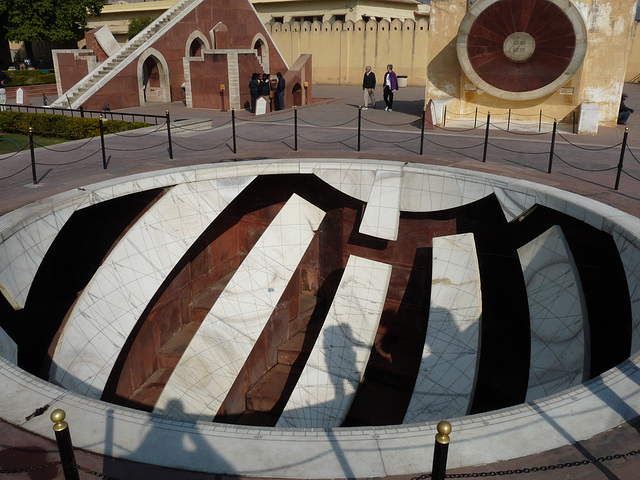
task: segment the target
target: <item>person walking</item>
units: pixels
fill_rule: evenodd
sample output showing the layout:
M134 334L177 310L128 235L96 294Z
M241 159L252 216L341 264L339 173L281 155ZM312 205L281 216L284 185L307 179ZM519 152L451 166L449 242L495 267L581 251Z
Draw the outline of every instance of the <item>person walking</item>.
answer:
M251 112L255 114L256 105L256 101L259 96L259 73L254 73L249 83L249 88L251 99Z
M277 84L276 89L278 105L278 110L282 110L286 107L284 101L286 84L285 80L281 73L282 72L277 72L276 77L277 75Z
M388 63L387 67L387 71L384 77L384 85L383 96L386 106L384 111L392 111L393 104L394 92L398 89L397 78L396 74L393 70L393 65Z
M375 94L376 78L374 73L372 71L371 66L366 66L363 81L363 90L364 94L363 105L363 110L367 110L369 101L372 103L372 108L376 109Z

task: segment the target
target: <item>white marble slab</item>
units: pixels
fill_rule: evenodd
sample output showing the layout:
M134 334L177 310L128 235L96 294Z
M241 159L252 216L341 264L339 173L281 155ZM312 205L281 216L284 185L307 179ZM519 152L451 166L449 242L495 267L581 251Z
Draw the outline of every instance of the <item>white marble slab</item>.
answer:
M428 323L421 363L413 393L403 423L413 423L439 420L467 414L471 406L479 349L480 322L482 310L481 304L480 281L476 248L473 233L433 238L432 290Z
M311 171L318 177L341 192L360 200L367 201L374 183L376 172L379 167L374 165L361 165L357 163L345 162L337 162L331 163L325 161L318 165L315 165Z
M360 233L380 238L394 241L397 240L400 214L400 204L402 176L402 169L391 170L387 169L381 169L376 172L376 176L363 215L359 231Z
M154 412L176 417L207 420L213 419L251 351L314 236L325 214L322 210L294 194L287 202L250 252L231 279L223 292L204 320L173 372L156 404ZM176 402L181 402L180 408L176 408Z
M631 352L632 354L640 350L640 250L639 246L640 242L638 238L630 238L622 232L615 230L611 232L617 247L624 269L627 280L627 285L629 292L632 316L632 339Z
M17 365L18 361L18 346L4 330L0 328L0 357L2 357L13 364Z
M167 276L193 243L228 204L252 181L254 177L241 177L234 179L185 183L172 188L141 217L114 248L95 274L74 305L55 350L49 378L75 392L99 398L113 366L122 347L148 303Z
M586 306L578 271L561 228L554 226L527 244L518 249L528 297L531 337L531 347L529 380L526 398L527 403L581 384L588 369L586 364L589 354L585 336L588 327Z
M392 268L387 264L354 256L350 256L328 314L312 352L277 424L278 427L330 428L340 426L347 415L365 371L377 330L385 301Z

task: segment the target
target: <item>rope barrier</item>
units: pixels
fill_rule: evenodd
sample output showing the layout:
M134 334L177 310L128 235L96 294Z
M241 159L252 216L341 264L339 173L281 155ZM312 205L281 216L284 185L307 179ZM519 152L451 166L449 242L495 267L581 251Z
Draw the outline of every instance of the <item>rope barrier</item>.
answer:
M498 130L516 135L527 136L536 136L547 135L553 132L550 131L542 132L530 132L514 131L510 129L508 130L499 126L496 124L492 123L491 126L492 126Z
M19 150L16 152L10 154L6 157L0 158L0 161L7 160L17 155L23 151L28 147L26 146L24 147L23 147Z
M242 119L238 119L236 116L236 120L247 123L268 124L274 124L292 120L293 119L292 117L288 117L282 118L278 120L261 120L254 117L253 118L255 119L250 120Z
M472 131L482 128L487 124L485 123L481 124L476 127L466 128L455 128L449 127L449 128L436 125L430 122L429 123L431 126L436 128L436 129L448 132L457 133Z
M132 132L134 130L130 130L121 132L114 132L113 135L116 136L131 138L138 138L147 136L157 132L165 128L166 128L166 124L162 124L153 130L144 134L136 135L129 134L128 132Z
M631 178L639 182L640 182L640 178L635 176L631 174L625 170L624 169L621 171Z
M438 143L431 140L426 137L425 136L425 140L432 144L440 147L443 148L454 150L462 150L474 148L484 145L484 141L478 144L473 145L464 147L454 147L441 144Z
M627 149L636 162L640 164L640 161L636 156L628 145L627 144Z

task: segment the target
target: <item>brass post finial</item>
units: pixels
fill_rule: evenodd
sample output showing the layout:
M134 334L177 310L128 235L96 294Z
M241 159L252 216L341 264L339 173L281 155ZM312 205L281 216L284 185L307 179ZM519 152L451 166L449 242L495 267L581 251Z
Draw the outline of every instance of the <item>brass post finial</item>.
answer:
M437 425L437 429L438 433L436 436L436 442L444 445L449 443L450 439L449 435L452 429L451 424L447 421L440 421Z
M166 113L167 114L169 114L169 110L167 108Z
M29 127L29 132L32 133L33 132L33 128L31 127Z
M554 122L557 123L558 122L558 118L556 117L554 117Z
M294 109L297 110L297 105L294 105Z
M626 134L627 132L628 134L629 129L627 126L625 129Z
M50 416L51 421L54 422L53 431L62 431L68 428L68 423L65 421L66 415L65 411L61 409L55 409Z

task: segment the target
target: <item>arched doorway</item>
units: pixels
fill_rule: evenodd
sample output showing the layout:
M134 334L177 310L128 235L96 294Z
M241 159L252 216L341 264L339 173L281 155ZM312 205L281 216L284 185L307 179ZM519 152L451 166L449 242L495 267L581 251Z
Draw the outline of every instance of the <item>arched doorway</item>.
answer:
M204 42L199 38L195 38L191 43L191 44L189 48L189 55L190 57L194 57L201 56L201 52L205 47Z
M143 105L150 103L166 103L171 101L171 97L168 68L166 61L162 55L154 49L150 49L138 58L138 77L140 100L140 104Z
M262 67L264 72L269 72L269 48L265 38L262 34L258 33L254 37L251 44L252 48L256 51L256 55L258 60Z

